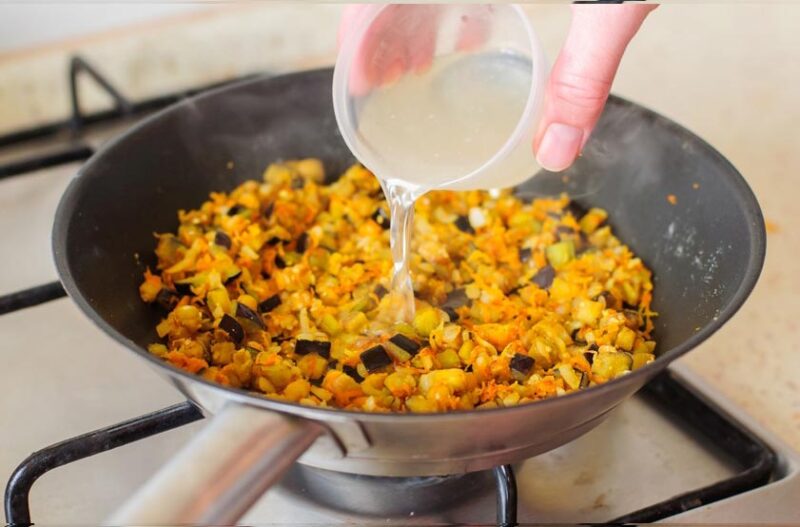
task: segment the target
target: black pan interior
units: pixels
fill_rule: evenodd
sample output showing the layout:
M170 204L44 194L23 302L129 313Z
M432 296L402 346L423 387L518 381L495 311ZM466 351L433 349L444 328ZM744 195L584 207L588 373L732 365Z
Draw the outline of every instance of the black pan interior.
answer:
M253 81L188 101L156 116L104 149L84 166L63 199L57 215L53 241L56 261L68 289L77 292L99 319L142 348L155 340L154 326L161 314L140 300L137 291L145 266L153 265L154 233L174 230L177 225L176 210L198 206L212 190L229 190L243 180L260 177L265 166L273 160L317 156L325 162L329 174L337 174L354 161L338 132L331 105L331 70L319 70ZM612 97L584 156L571 169L573 175L592 170L604 183L596 194L582 198L583 205L607 208L618 236L635 250L655 272L654 308L660 312L656 328L660 353L678 348L707 325L708 335L736 310L754 284L760 270L764 252L764 229L759 207L749 188L733 167L707 144L681 127L637 105ZM673 206L666 196L674 195L677 201Z

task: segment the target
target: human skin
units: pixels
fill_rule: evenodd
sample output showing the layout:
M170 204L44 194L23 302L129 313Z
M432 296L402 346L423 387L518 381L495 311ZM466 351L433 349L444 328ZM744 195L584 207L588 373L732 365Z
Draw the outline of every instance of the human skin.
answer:
M567 169L579 155L601 115L624 52L647 16L658 4L605 4L599 5L573 4L571 23L563 46L552 69L547 83L543 113L532 146L538 163L545 169L556 172ZM359 50L350 89L356 93L366 93L374 86L393 82L407 71L422 71L430 65L434 50L437 6L413 5L393 5L384 10L374 22ZM358 24L368 6L356 4L345 7L339 30L339 43ZM467 24L461 33L459 46L466 49L480 42L486 29L478 24ZM421 16L403 17L403 9L426 10ZM400 28L396 26L410 20L414 28ZM412 32L414 39L406 38Z

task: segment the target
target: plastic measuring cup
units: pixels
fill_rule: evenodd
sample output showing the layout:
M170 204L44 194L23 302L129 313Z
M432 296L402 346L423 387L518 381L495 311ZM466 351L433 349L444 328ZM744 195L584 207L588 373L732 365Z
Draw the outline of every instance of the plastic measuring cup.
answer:
M548 68L540 43L525 13L517 5L402 5L367 5L343 38L334 73L333 88L334 110L341 134L354 155L383 182L393 181L413 189L416 196L433 189L471 190L509 187L526 180L539 170L531 147L541 111Z

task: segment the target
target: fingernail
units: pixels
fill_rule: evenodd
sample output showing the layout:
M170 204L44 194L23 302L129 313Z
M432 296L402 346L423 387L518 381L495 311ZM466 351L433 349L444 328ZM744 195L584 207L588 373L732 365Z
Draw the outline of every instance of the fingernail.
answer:
M541 166L547 170L556 172L561 171L569 167L578 155L583 137L583 131L573 126L560 123L553 123L548 126L540 144L537 154L537 161Z

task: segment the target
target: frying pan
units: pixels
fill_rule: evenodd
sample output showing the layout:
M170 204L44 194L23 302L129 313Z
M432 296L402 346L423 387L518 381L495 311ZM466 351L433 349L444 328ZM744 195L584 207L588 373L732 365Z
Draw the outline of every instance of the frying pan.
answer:
M218 386L174 368L149 354L145 346L157 340L154 328L161 314L140 300L137 289L146 265L154 265L154 234L176 228L176 210L197 207L212 190L230 190L245 179L258 178L269 161L311 156L323 159L329 175L339 173L354 161L339 135L332 109L330 68L249 81L182 102L150 118L108 144L82 167L64 194L56 214L53 237L54 257L61 280L74 302L100 328L150 364L207 413L215 415L211 422L113 517L108 524L232 524L298 457L301 463L331 470L382 476L440 475L475 471L528 458L564 444L598 425L608 413L674 360L712 335L738 310L756 283L765 256L765 229L757 200L736 169L704 141L671 121L623 99L612 97L583 157L570 170L569 177L593 174L603 184L581 204L608 209L616 232L654 270L654 307L659 356L652 364L600 386L535 403L509 408L424 415L373 414L309 407L263 398L240 390ZM523 197L536 191L536 178L517 189Z

